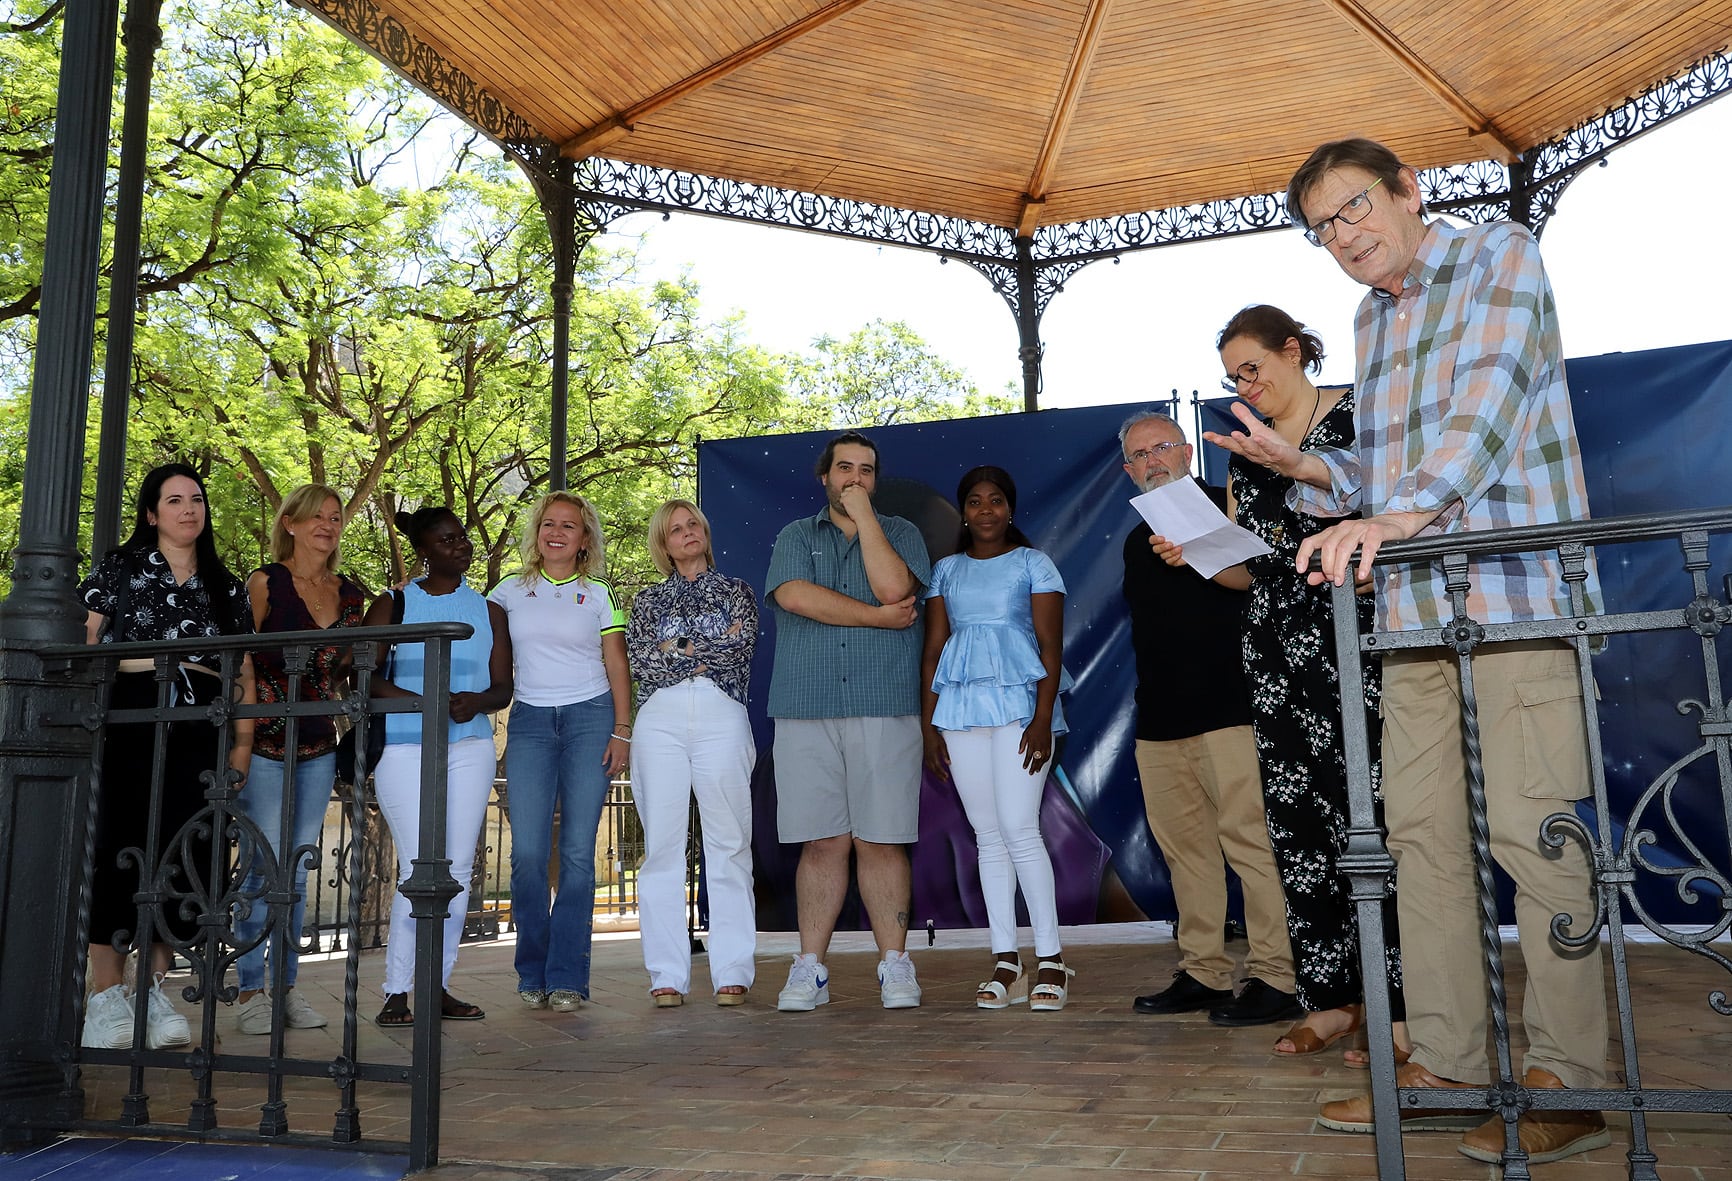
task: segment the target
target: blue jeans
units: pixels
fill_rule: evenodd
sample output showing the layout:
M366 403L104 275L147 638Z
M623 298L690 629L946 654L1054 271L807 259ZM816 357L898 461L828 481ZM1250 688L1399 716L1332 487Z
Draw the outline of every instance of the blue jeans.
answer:
M506 754L510 824L512 837L511 870L512 913L517 932L515 962L521 991L572 990L588 998L590 985L595 839L610 782L603 761L613 722L611 693L604 693L586 701L549 708L516 703L511 708ZM548 871L555 806L560 812L559 893L552 901Z
M295 849L318 844L333 786L335 770L335 753L296 761L289 842L281 839L285 763L254 754L245 786L236 799L241 810L257 825L277 859L287 859ZM305 872L319 863L316 853L299 862L289 876L295 900L290 911L282 966L284 991L295 985L305 905ZM266 982L266 958L271 939L267 936L237 960L239 987L244 991L264 989ZM243 944L258 936L269 918L269 907L256 897L249 914L234 921L236 941ZM255 896L271 891L259 862L255 860L241 887L244 895Z

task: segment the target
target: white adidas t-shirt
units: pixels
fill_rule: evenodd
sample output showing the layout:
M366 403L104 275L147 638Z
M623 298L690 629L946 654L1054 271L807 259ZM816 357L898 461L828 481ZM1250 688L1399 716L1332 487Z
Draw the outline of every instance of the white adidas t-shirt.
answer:
M606 581L578 577L555 583L538 574L527 583L515 573L502 581L487 596L507 613L514 660L515 700L537 707L561 706L591 699L609 691L600 640L605 633L624 631L626 621Z

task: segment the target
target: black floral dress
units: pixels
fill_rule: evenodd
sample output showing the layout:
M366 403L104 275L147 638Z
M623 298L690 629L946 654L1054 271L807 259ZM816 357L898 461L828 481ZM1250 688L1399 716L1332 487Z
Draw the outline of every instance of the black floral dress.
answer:
M1349 818L1330 587L1310 587L1294 565L1300 541L1335 522L1295 513L1285 503L1291 479L1234 455L1229 468L1238 524L1259 536L1274 551L1247 563L1252 577L1242 641L1244 667L1249 684L1269 832L1284 889L1300 1004L1314 1012L1359 1002L1363 997L1356 919L1346 878L1335 870L1335 860L1345 848ZM1304 449L1355 446L1354 397L1350 391L1304 436ZM1375 657L1366 663L1364 698L1371 749L1373 786L1381 801L1379 756L1381 669ZM1394 895L1383 906L1394 1019L1402 1018L1400 955ZM1361 631L1371 626L1373 603L1369 595L1358 597Z
M208 932L193 909L207 915L226 875L226 847L213 850L204 776L217 772L218 732L207 722L182 720L163 728L162 783L152 791L159 730L151 723L110 724L105 727L99 780L94 864L91 869L90 943L128 945L139 932L141 872L127 848L145 850L153 813L157 826L156 859L143 880L162 883L166 898L155 912L155 939L170 939L187 955ZM78 587L85 608L111 620L101 642L183 640L187 646L178 661L217 669L220 658L199 648L202 638L254 632L250 603L244 584L232 577L224 587L209 589L196 572L180 584L161 552L152 547L109 551ZM110 709L153 708L159 703L159 691L154 672L117 672L111 688ZM170 705L208 704L221 689L218 677L179 670L166 687Z

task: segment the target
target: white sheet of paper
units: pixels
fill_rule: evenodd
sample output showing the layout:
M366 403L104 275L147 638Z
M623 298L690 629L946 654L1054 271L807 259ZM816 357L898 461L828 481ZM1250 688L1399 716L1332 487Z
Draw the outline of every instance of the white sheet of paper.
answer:
M1231 522L1193 479L1178 480L1132 498L1130 502L1154 532L1182 546L1186 562L1204 577L1212 577L1221 570L1253 557L1271 553L1271 549L1253 534Z

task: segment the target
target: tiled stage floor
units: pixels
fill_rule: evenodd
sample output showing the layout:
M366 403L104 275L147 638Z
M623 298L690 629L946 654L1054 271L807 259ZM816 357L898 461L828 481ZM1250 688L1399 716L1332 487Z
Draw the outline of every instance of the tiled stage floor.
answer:
M1196 1016L1157 1018L1132 1014L1130 997L1164 985L1177 959L1165 923L1067 930L1067 959L1078 972L1069 1009L1059 1014L975 1010L971 994L987 963L983 932L941 932L937 948L914 948L926 999L919 1010L888 1012L879 1007L868 938L840 936L830 958L832 1004L809 1014L782 1014L773 1008L794 940L780 933L761 937L758 984L745 1007L722 1009L701 994L679 1009L652 1008L635 935L597 939L592 1004L576 1015L518 1010L509 943L464 947L452 991L489 1009L486 1022L446 1025L440 1181L796 1181L807 1178L893 1178L932 1181L1114 1181L1141 1176L1167 1181L1262 1181L1274 1177L1370 1178L1376 1175L1370 1138L1323 1131L1311 1120L1318 1101L1354 1092L1367 1076L1342 1067L1337 1052L1293 1061L1269 1053L1279 1029L1223 1030ZM1732 983L1718 967L1668 947L1634 948L1645 1078L1651 1086L1732 1086L1732 1022L1707 1007L1707 993ZM1721 1115L1661 1115L1649 1124L1665 1181L1732 1181L1732 1121ZM1409 1135L1409 1178L1492 1178L1497 1171L1456 1154L1453 1135ZM1543 1180L1606 1181L1627 1176L1628 1123L1615 1116L1613 1147L1534 1171ZM363 1095L366 1134L402 1139L407 1136L403 1089L374 1084ZM331 1086L310 1080L288 1088L295 1131L329 1132ZM309 963L301 983L328 1013L338 1010L340 963ZM241 1127L256 1119L257 1094L226 1078L219 1083L223 1123ZM409 1034L364 1026L363 1053L368 1059L408 1061ZM152 1082L152 1115L165 1123L184 1119L185 1076ZM112 1068L89 1071L92 1115L113 1115L125 1080ZM291 1032L290 1052L311 1057L336 1052L329 1030ZM242 1036L228 1032L225 1052L263 1052ZM381 960L371 953L363 961L363 982L375 987ZM379 1002L368 991L362 1011L370 1017ZM1519 1007L1520 971L1516 965L1511 990ZM708 987L701 956L696 987Z

